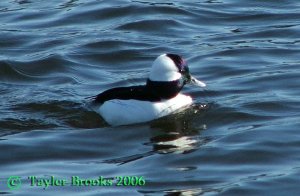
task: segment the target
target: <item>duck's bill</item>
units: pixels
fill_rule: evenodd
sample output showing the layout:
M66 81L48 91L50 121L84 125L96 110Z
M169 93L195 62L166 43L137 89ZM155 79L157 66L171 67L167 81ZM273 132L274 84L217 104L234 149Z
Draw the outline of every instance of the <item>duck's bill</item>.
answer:
M192 76L191 77L191 82L190 83L195 85L198 86L202 87L206 87L206 84L203 82L198 80Z

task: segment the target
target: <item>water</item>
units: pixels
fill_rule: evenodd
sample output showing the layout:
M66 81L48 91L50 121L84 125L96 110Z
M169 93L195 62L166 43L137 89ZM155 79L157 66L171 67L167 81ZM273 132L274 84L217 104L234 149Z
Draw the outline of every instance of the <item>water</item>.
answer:
M300 141L299 130L300 124L299 89L300 63L300 4L296 1L259 1L247 0L233 1L203 0L191 2L173 1L124 1L72 0L68 1L8 0L0 2L0 153L0 190L1 194L26 195L51 195L55 193L73 195L267 195L295 195L300 192L299 183L300 177ZM88 109L86 97L93 96L108 88L141 84L146 80L152 62L157 56L166 52L177 53L186 58L195 77L208 83L205 90L187 85L183 91L194 98L195 104L184 112L151 122L135 125L116 127L109 127L99 115ZM112 186L71 186L71 176L77 176L83 179L114 178L118 176L142 176L147 184L139 186L116 186L115 179ZM31 186L28 176L35 176L40 179L50 179L53 175L56 179L68 181L65 186ZM6 184L10 176L19 176L22 184L13 191Z

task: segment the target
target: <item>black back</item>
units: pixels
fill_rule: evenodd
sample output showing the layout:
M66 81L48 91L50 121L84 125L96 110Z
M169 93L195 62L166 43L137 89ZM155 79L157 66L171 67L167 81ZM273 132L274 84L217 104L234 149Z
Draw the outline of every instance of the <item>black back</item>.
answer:
M127 100L132 99L144 101L149 101L153 102L160 101L164 99L169 99L174 97L179 93L183 86L180 81L181 80L177 80L169 82L160 82L152 81L148 79L146 85L137 86L123 87L112 88L101 93L96 96L94 101L97 103L104 103L104 102L109 100L116 99Z

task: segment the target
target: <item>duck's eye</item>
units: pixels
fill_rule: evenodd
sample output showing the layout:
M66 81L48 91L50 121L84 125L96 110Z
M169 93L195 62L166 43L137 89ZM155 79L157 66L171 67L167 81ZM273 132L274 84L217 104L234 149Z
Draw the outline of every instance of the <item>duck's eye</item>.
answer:
M183 70L181 72L182 75L186 76L190 75L189 70L190 69L186 66L184 66Z
M188 66L184 66L178 71L182 74L189 73L189 67Z
M185 67L181 70L180 71L180 72L182 75L183 80L185 84L189 83L191 80L191 75L190 75L188 66L183 66Z

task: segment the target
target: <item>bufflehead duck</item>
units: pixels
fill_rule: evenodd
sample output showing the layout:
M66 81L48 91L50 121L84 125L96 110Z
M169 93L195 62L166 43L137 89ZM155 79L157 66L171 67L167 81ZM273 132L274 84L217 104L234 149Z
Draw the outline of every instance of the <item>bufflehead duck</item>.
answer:
M145 122L153 120L179 111L192 103L192 97L179 93L185 84L191 83L204 88L206 84L198 80L190 75L188 66L185 60L181 56L174 54L163 54L156 58L152 66L149 77L145 85L113 88L105 91L95 96L93 101L95 104L94 110L102 116L106 122L113 126L124 125Z

